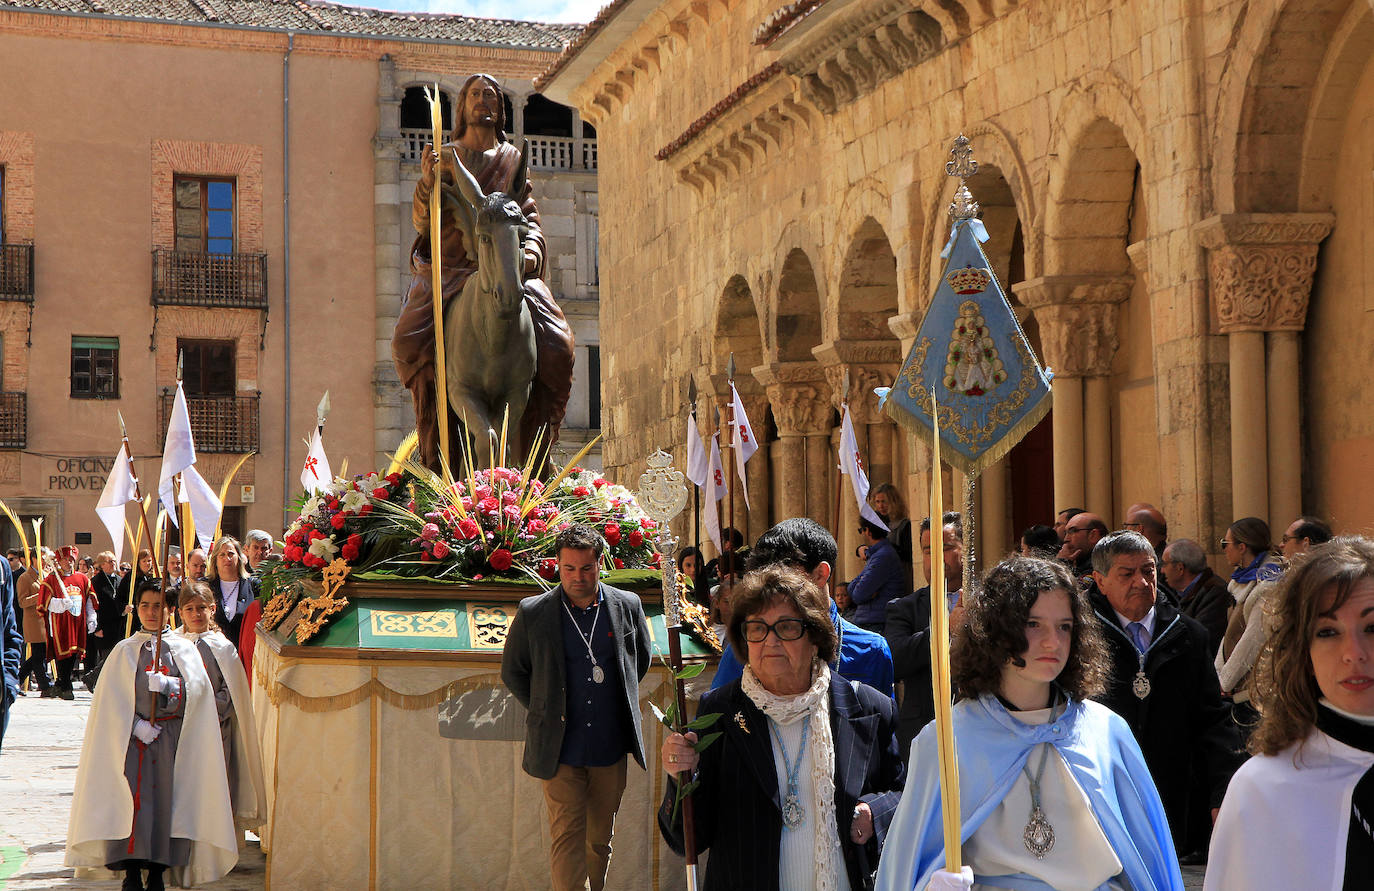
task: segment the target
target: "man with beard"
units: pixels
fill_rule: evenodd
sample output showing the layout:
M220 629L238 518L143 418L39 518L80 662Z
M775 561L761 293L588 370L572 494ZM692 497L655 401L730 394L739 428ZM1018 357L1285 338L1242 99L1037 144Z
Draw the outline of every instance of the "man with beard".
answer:
M418 235L412 249L413 279L393 336L393 356L401 382L410 390L415 405L420 461L433 468L439 468L438 405L447 405L448 399L436 400L434 319L430 249L430 196L436 180L434 153L425 151L413 200L412 219ZM545 242L530 185L526 181L522 194L509 196L519 204L530 228L523 245L524 298L534 327L537 350L537 367L524 417L510 419L520 430L520 441L529 443L539 426L547 426L546 449L556 441L570 391L573 362L573 336L565 318L542 279L546 261ZM521 152L507 141L504 132L504 104L499 84L490 75L476 74L466 80L456 102L453 142L445 144L440 152L441 188L454 189L459 159L486 194L508 191L521 166ZM440 218L444 307L461 293L465 284L476 269L476 257L468 254L455 219L447 212ZM462 467L456 444L451 446L450 467ZM458 430L459 419L449 406L449 429Z

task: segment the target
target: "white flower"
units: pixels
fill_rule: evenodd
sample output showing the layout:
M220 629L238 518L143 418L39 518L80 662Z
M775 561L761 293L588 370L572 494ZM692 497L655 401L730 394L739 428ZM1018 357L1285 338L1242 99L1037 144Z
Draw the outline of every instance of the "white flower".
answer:
M331 495L336 497L341 493L350 489L352 485L351 481L336 476L326 487L326 491Z
M344 494L341 503L342 509L349 512L356 512L368 503L368 496L361 492L357 491L349 491Z
M383 482L382 477L376 472L371 472L361 482L360 487L362 492L370 493L381 486Z
M320 509L323 505L323 501L318 495L308 500L302 507L301 516L303 518L313 517Z
M331 562L340 549L334 542L332 537L325 537L314 540L310 545L309 553L327 562Z

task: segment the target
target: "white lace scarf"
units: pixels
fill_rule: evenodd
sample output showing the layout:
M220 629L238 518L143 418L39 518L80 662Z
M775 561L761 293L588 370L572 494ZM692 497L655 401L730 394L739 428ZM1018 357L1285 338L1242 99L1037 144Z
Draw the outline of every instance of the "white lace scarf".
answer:
M817 891L832 891L839 886L838 871L843 865L843 855L835 824L834 797L835 748L831 725L829 688L831 679L830 667L820 660L814 660L812 669L813 681L807 692L791 696L779 696L766 691L748 665L744 667L741 685L744 693L756 707L780 726L791 724L810 715L809 745L812 750L811 764L813 799L806 810L816 821L815 873Z

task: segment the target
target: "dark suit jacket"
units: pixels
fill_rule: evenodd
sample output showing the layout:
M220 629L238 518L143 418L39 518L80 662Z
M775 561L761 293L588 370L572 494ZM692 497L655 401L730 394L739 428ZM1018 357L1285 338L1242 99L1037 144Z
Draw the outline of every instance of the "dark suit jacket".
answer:
M244 617L249 605L259 596L259 583L256 578L250 577L238 581L235 615L233 619L227 618L223 607L222 594L219 581L207 580L215 596L215 611L214 618L225 637L237 646L239 641Z
M1194 619L1206 629L1209 635L1211 656L1215 657L1227 627L1228 612L1234 601L1225 580L1214 573L1210 567L1205 567L1187 598L1181 605L1180 612Z
M698 770L699 785L693 794L695 840L699 851L711 850L702 889L779 889L778 859L783 828L779 790L768 719L743 693L739 680L704 695L697 714L723 714L709 732L720 730L724 734L702 752ZM865 685L849 682L831 673L831 725L835 746L835 820L851 888L868 888L905 782L905 769L897 748L895 708L890 698ZM682 814L673 815L677 784L669 781L658 816L660 831L671 848L683 854ZM875 837L860 847L853 843L850 829L854 807L862 800L872 810Z
M902 757L906 758L912 740L934 716L929 633L931 605L929 585L888 603L884 633L892 654L895 679L903 682L898 735Z
M1194 620L1183 615L1162 599L1157 600L1154 638L1146 656L1144 668L1152 689L1143 701L1135 696L1131 685L1139 669L1139 654L1104 595L1093 585L1088 598L1103 627L1112 666L1107 692L1098 699L1126 720L1137 740L1163 803L1177 847L1183 849L1190 796L1206 796L1210 807L1219 807L1230 778L1242 761L1240 735L1221 696L1218 678L1209 652L1207 632ZM1205 788L1192 787L1190 753L1199 753L1203 760Z
M504 684L527 710L523 769L534 778L549 779L557 773L566 720L566 681L562 626L563 616L561 585L548 592L522 599L510 626L503 651L501 676ZM634 731L630 753L643 768L645 761L637 683L647 674L653 649L641 601L635 594L601 584L600 590L617 643L618 665L625 708Z
M123 639L125 623L124 608L128 601L121 601L119 597L120 578L116 575L97 571L91 577L92 587L97 599L98 628L103 634L103 639L96 639L102 649L111 649L119 640Z

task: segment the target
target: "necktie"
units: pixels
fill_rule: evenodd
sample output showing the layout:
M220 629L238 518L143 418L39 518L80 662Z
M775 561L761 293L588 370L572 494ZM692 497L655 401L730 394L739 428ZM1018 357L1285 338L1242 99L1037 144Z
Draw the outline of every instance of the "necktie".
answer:
M1127 630L1139 652L1143 654L1148 650L1151 641L1149 634L1141 622L1130 622L1127 626Z

